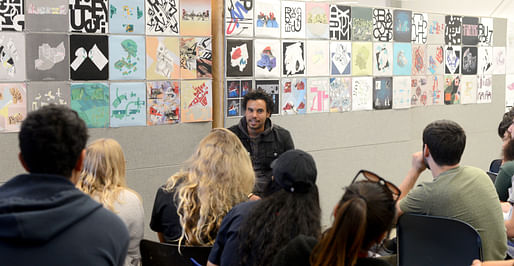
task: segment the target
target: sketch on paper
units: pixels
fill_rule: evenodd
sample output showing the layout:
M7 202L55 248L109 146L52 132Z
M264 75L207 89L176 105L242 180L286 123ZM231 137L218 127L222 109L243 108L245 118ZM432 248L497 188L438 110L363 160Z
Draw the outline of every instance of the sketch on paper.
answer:
M25 80L25 55L26 57L25 48L25 36L21 33L2 33L0 36L0 80L18 80L20 81Z
M109 126L109 88L107 83L71 83L71 108L77 112L80 118L82 118L88 127L93 128L105 128Z
M409 76L394 76L393 79L393 108L395 109L399 109L410 108L411 104L410 102L411 96L411 77Z
M352 77L352 111L367 110L372 110L373 106L373 77Z
M393 95L393 90L392 92L393 84L392 77L375 77L373 84L373 109L377 110L388 109L392 109Z
M446 17L445 15L445 44L448 45L460 45L462 41L461 27L462 21L462 17L460 16L447 15Z
M182 79L193 79L197 77L197 72L196 74L197 67L196 62L197 64L197 51L198 51L197 47L198 43L196 38L192 37L181 37L179 45L180 53L180 71Z
M109 0L109 6L110 10L109 15L109 32L112 33L135 34L145 34L144 7L144 0Z
M421 106L432 105L433 101L433 89L429 86L428 77L422 76L412 77L411 82L411 106Z
M393 37L395 42L411 42L412 28L412 11L402 10L393 10L394 27L393 32Z
M280 5L277 5L275 0L256 0L254 4L255 4L255 15L256 19L255 23L255 37L265 37L280 38L280 30L281 14Z
M306 78L288 78L282 80L282 97L281 114L306 114L307 104L306 93L307 89Z
M144 83L110 83L110 127L135 126L142 126L146 125L146 87Z
M461 84L461 80L460 75L445 75L445 79L444 100L444 104L448 105L455 104L460 104Z
M352 40L357 41L372 41L373 22L372 13L372 8L358 7L352 7L352 32L353 30L352 36L353 36Z
M329 31L330 39L333 40L351 40L352 22L351 15L351 6L336 5L332 4L330 7Z
M462 44L465 45L477 45L478 43L478 30L479 18L477 17L463 17L462 20Z
M211 0L180 0L180 25L179 29L180 35L193 36L211 36Z
M23 31L25 26L24 5L24 0L4 0L0 2L0 31Z
M430 73L427 73L432 75L443 74L444 72L444 64L443 66L444 60L444 47L441 45L428 45L426 50L427 54L427 69L428 69Z
M226 52L226 76L245 76L249 77L253 75L253 40L245 40L227 39Z
M412 47L410 43L394 43L393 50L394 50L393 63L393 73L396 77L396 75L411 75L412 67Z
M476 75L477 73L477 47L469 47L465 46L463 47L462 48L462 66L461 73L464 75Z
M146 0L146 9L145 7L146 18L145 22L146 26L146 34L157 34L178 35L179 31L179 23L178 0Z
M461 85L461 104L473 104L477 102L477 77L475 76L462 76L460 81Z
M256 39L254 45L255 43L255 60L256 64L255 71L255 77L280 77L280 61L281 56L280 45L280 40L260 39Z
M444 103L443 98L444 83L443 76L441 75L433 75L431 76L427 76L428 87L430 92L432 93L432 104L435 105L441 105Z
M460 72L460 65L461 51L461 47L459 46L446 46L445 53L445 74L459 74Z
M27 61L30 62L31 67L27 69L27 76L30 81L42 80L60 80L64 81L69 79L68 36L64 34L27 34L26 39L26 51Z
M506 51L505 47L493 47L493 71L492 69L493 74L501 74L499 75L505 74L506 70Z
M212 78L212 41L211 37L202 37L197 39L197 50L198 48L197 55L196 63L197 69L197 78Z
M412 16L412 41L417 44L425 44L427 43L428 31L428 15L425 13L413 13Z
M66 82L32 82L28 84L27 95L27 99L28 111L34 111L39 109L44 106L51 104L64 105L70 105L70 85Z
M282 74L286 76L297 75L305 75L305 66L306 68L305 58L304 41L295 41L291 42L285 41L282 43L283 47L283 67L282 65L283 72Z
M373 60L372 55L372 42L352 42L352 76L363 75L372 75L372 64Z
M351 75L351 42L330 42L330 47L331 75Z
M477 95L476 102L479 103L491 103L492 101L492 76L490 75L478 75L477 78ZM508 91L505 98L508 102L509 99L514 99L514 98L510 98L508 97L513 95L508 95ZM510 90L509 86L506 91ZM508 82L507 85L511 85ZM505 104L508 105L508 103Z
M253 37L253 9L254 1L240 0L225 0L225 36L234 36L249 37Z
M307 113L329 112L329 78L307 78L307 85L308 89L307 94Z
M445 19L444 15L436 14L428 14L428 26L427 43L430 44L444 44L445 23Z
M147 82L147 114L146 119L147 125L175 124L180 122L180 96L179 81L163 81Z
M426 47L427 46L423 45L416 44L412 46L412 61L413 59L412 68L412 75L425 75L426 67L427 66L426 61Z
M373 41L388 42L392 41L393 37L393 15L390 9L380 8L373 8Z
M492 74L493 58L493 51L492 47L479 47L478 50L478 74L488 74L486 75Z
M279 114L280 100L279 101L280 87L280 80L256 80L255 82L255 86L256 90L262 90L264 91L271 96L272 100L273 100L274 106L272 111L271 114Z
M87 1L81 0L69 0L70 32L87 33L107 33L108 25L108 10L107 6L108 2L107 0L91 0Z
M212 80L182 80L180 85L181 91L181 122L187 122L212 121Z
M145 38L142 36L131 36L111 35L109 38L109 51L110 59L109 64L110 80L143 79L145 78Z
M373 74L376 76L391 76L393 67L393 43L373 43Z
M306 66L308 76L325 76L329 75L329 66L330 68L329 59L329 41L307 41L307 68Z
M26 30L33 32L44 32L48 31L57 32L65 32L69 30L68 8L69 0L25 0L25 16Z
M72 80L107 80L109 72L109 67L107 67L109 60L108 37L104 35L70 35L70 63L71 73L70 75Z
M352 94L352 83L351 78L347 77L340 77L336 78L330 78L329 97L329 112L346 112L351 110L352 104L351 100Z
M478 26L478 35L479 45L482 46L492 46L493 44L493 18L481 18L480 24Z
M15 132L20 130L20 126L27 115L27 111L26 106L27 106L26 97L26 88L24 83L13 83L11 84L0 84L0 132Z
M306 2L306 30L307 38L318 39L329 39L329 3L322 3Z
M176 79L180 78L179 37L160 37L146 36L146 63L147 61L146 77L148 80L167 79Z
M305 38L305 23L306 25L305 3L304 2L282 1L282 14L281 14L283 22L281 23L282 38Z

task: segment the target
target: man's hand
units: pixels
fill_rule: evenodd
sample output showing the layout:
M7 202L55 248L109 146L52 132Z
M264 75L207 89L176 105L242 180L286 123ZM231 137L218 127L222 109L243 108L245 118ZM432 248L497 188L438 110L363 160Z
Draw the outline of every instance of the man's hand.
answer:
M419 174L423 172L426 168L425 162L424 161L424 157L422 152L417 152L412 155L412 169L416 171Z

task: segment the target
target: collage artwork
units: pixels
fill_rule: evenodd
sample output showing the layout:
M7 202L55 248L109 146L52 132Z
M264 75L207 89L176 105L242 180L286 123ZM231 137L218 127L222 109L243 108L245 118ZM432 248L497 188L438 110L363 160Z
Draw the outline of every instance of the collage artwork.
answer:
M19 132L20 125L27 113L52 103L66 105L75 110L90 128L161 125L212 120L212 89L211 0L10 0L0 2L0 113L0 132Z
M271 114L299 114L323 112L342 112L364 110L402 109L419 106L488 103L492 102L492 75L506 75L506 46L495 46L493 42L493 18L460 16L417 12L408 10L350 6L344 3L323 1L225 0L225 47L226 117L243 116L242 101L245 94L254 89L263 89L271 93L277 107ZM514 79L511 88L514 96Z

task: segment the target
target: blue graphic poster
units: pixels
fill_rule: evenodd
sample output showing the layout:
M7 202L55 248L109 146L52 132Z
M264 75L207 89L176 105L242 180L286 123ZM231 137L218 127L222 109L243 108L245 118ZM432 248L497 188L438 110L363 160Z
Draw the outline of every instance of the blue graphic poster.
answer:
M144 34L145 30L144 5L144 0L109 0L109 33L134 34Z
M122 80L145 79L145 38L142 36L109 36L109 54L110 58L109 63L109 70L110 80Z
M142 126L146 125L146 88L145 83L111 83L110 88L110 127L135 126Z

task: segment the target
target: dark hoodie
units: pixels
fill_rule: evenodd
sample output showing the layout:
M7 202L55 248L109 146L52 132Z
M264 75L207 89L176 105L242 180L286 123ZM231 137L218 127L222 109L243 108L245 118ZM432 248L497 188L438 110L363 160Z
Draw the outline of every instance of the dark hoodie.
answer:
M23 174L15 177L0 187L0 264L5 265L123 265L127 251L129 239L127 228L118 216L105 208L80 191L67 179L60 176L36 174Z

